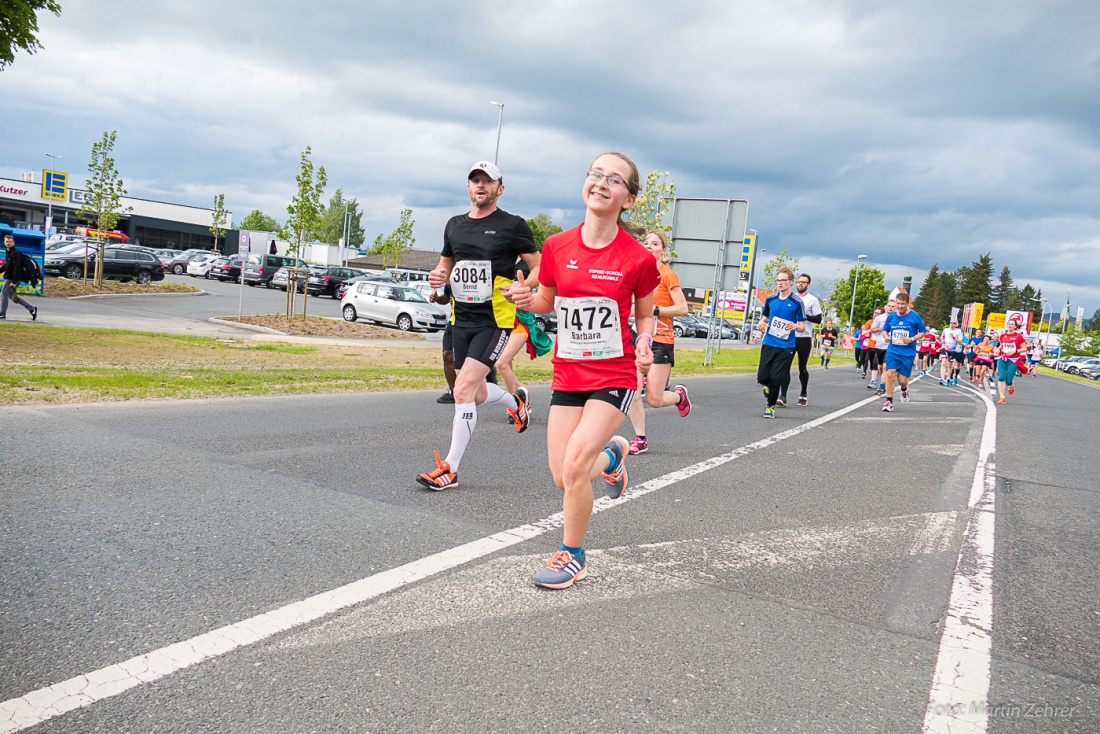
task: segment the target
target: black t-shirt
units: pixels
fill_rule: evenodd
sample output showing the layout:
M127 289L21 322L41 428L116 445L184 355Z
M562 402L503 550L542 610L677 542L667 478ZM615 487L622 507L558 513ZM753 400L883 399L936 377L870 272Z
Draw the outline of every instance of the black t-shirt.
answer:
M838 333L835 328L831 329L827 328L820 331L820 344L824 347L835 347L837 341Z
M455 325L465 327L484 327L513 328L515 308L502 297L499 286L515 281L517 256L538 252L530 227L523 218L498 209L486 217L475 219L466 214L451 217L445 228L442 256L452 258L456 264L465 261L490 261L492 296L486 302L472 303L455 299L453 304Z

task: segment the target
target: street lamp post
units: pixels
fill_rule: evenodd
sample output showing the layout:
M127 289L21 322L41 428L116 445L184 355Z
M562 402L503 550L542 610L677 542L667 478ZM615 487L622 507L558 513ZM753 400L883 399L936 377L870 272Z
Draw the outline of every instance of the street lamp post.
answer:
M505 104L493 101L489 101L491 105L498 107L498 126L497 133L496 150L494 156L494 166L498 163L499 152L501 131L503 110Z
M851 329L854 335L854 309L857 287L858 289L858 280L862 262L862 260L867 258L869 256L862 254L857 256L857 270L853 287L852 299L851 304L849 320L849 329Z
M44 228L46 237L49 238L51 234L50 230L52 226L52 194L51 197L47 199L48 210ZM62 156L48 153L44 154L51 159L51 168L55 165L54 161Z
M343 235L341 245L341 265L347 268L348 228L349 202L345 201L345 211L343 219Z

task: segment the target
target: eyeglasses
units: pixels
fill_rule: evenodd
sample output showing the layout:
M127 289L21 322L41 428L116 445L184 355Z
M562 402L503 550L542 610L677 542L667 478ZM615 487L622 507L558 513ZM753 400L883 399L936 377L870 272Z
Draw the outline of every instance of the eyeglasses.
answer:
M775 282L790 282L790 278L784 277L777 277Z
M587 178L595 182L599 182L601 180L606 180L607 184L613 186L626 186L627 184L626 180L620 177L613 175L609 175L596 171L591 170L587 172Z
M802 280L798 281L799 286L800 285L809 285L810 283L810 281L801 281Z

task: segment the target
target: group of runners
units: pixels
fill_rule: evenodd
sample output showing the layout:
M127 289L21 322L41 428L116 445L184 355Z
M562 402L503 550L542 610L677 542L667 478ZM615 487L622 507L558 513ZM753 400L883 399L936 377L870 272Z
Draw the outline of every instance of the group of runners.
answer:
M640 194L640 176L634 162L619 152L599 154L584 175L581 192L586 211L581 225L548 237L540 250L525 219L498 208L504 185L501 169L486 160L472 166L467 176L470 211L448 220L440 260L427 279L434 289L446 289L452 304L446 363L450 388L440 401L454 403L450 445L445 457L435 451L435 467L417 476L417 483L430 490L458 487L458 471L484 405L503 408L518 434L527 431L531 414L530 392L519 384L510 362L525 347L532 358L553 349L552 395L547 418L547 457L554 484L563 491L563 537L559 548L533 577L536 586L565 589L588 574L584 544L594 505L592 481L599 480L608 498L619 499L628 484L627 456L649 452L644 409L636 394L645 387L645 402L653 409L673 408L685 418L692 409L686 386L669 383L675 357L672 317L687 314L688 306L676 275L668 263L668 238L662 231L638 232L622 219ZM777 292L766 299L757 328L763 336L757 377L766 398L764 418L774 418L776 405L786 407L793 360L798 357L799 406L809 405L809 370L814 324L822 324L821 302L809 292L811 277L782 266L776 275ZM902 290L856 334L862 348L857 368L887 398L882 410L892 412L896 386L903 402L909 402L908 379L930 333ZM1015 364L1010 358L1024 345L1012 324L996 343L999 378L1012 395ZM821 366L827 369L839 335L830 320L819 332ZM558 315L558 337L554 344L535 326L533 314L553 312ZM943 334L944 349L952 356L963 339L955 324ZM976 367L992 356L987 337L974 348ZM631 441L616 433L629 416L635 435ZM950 356L953 382L965 363Z
M649 379L646 401L653 408L675 407L682 417L692 410L686 387L668 385L675 355L671 316L687 313L687 304L675 274L668 265L668 240L664 233L630 231L622 217L635 202L642 186L636 165L624 154L609 152L596 157L585 175L581 191L586 213L581 225L547 238L540 252L525 220L498 207L504 186L501 169L485 160L474 165L468 175L469 212L453 217L446 226L441 258L427 279L434 289L449 287L452 309L449 344L455 377L449 392L455 406L449 449L445 457L435 451L435 467L417 476L418 484L435 491L456 487L462 458L475 430L480 406L504 407L518 434L527 430L531 413L529 392L517 383L510 361L526 344L534 357L538 332L529 314L557 312L559 328L554 351L552 393L547 420L547 456L553 483L563 491L564 532L560 547L534 576L535 585L553 589L567 588L588 573L584 542L593 508L592 480L600 479L608 498L620 498L628 483L626 456L649 451L643 412L634 400L643 380ZM633 443L615 433L629 415L637 431ZM493 371L499 371L504 388L486 380Z

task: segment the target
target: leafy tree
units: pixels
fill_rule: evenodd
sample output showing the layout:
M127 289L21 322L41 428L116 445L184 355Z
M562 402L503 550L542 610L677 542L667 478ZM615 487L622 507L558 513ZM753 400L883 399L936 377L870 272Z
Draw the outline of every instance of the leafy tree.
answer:
M1017 310L1011 304L1019 300L1010 269L1006 264L1002 269L998 282L991 290L989 308L994 312L1003 312L1009 309Z
M348 218L346 246L350 247L359 248L365 240L365 236L361 223L362 216L357 199L344 199L342 187L331 196L329 204L322 213L319 239L324 243L335 244L345 237L345 213Z
M862 266L858 265L852 266L847 277L837 281L828 300L837 309L838 317L846 322L852 309L853 286L856 290L853 320L854 324L861 324L872 317L875 303L884 304L889 296L889 292L885 287L885 273L877 268L866 266ZM858 268L858 284L855 283Z
M295 253L300 263L302 245L307 242L316 240L321 223L321 218L324 208L321 202L321 198L324 188L327 184L327 176L323 166L318 168L315 179L314 166L310 159L311 149L308 145L301 156L301 169L296 179L299 191L287 208L289 217L281 232L282 238L291 242L289 251Z
M561 227L554 223L548 214L540 212L533 218L526 220L532 231L535 243L541 252L544 241L550 236L563 231Z
M282 228L276 220L258 210L252 210L248 215L241 220L238 228L241 230L263 232L277 232Z
M84 202L77 216L94 224L100 232L116 229L122 211L130 211L132 207L121 208L121 197L127 192L115 166L115 160L111 154L116 140L116 131L105 132L101 140L92 145L92 159L87 168L93 177L86 180ZM97 236L97 256L94 282L97 287L102 286L103 276L102 268L104 243L102 236ZM85 267L85 280L87 275Z
M799 258L793 258L788 255L785 249L771 258L763 270L763 281L761 288L767 291L775 291L775 277L781 267L786 266L797 276L798 270Z
M669 177L671 173L654 171L648 174L644 188L638 196L635 203L624 215L624 221L641 227L648 231L659 229L671 234L671 224L664 224L663 219L671 210L671 205L675 197L676 185Z
M987 253L969 266L959 268L956 274L957 286L957 301L951 305L960 307L968 303L983 303L988 310L991 305L991 284L993 273L993 267L991 255Z
M214 251L219 252L218 240L225 232L224 227L227 221L227 213L224 207L224 194L217 194L214 198L214 206L212 216L212 225L209 229L214 236Z
M1059 343L1061 348L1060 357L1066 358L1078 355L1092 355L1095 351L1095 346L1091 337L1077 324L1071 321L1066 326Z
M402 210L400 217L400 223L397 228L387 236L378 234L369 253L383 256L383 267L398 267L404 255L416 243L413 234L414 220L412 220L412 210L407 208Z
M15 52L20 49L32 54L42 47L37 38L38 26L36 11L47 10L58 16L61 14L62 6L55 0L17 0L0 3L0 38L5 39L0 45L0 71L13 62Z

